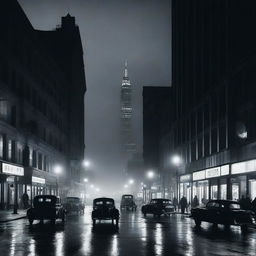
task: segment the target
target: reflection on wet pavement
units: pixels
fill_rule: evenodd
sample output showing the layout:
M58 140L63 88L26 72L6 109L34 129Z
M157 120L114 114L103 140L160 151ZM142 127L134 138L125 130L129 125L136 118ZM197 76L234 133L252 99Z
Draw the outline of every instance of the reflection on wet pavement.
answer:
M60 222L56 223L55 227L48 222L43 224L37 223L30 227L27 220L18 220L0 225L0 255L16 256L23 255L50 255L58 256L67 255L93 255L98 256L109 255L113 256L162 255L255 255L256 247L256 230L250 229L248 233L244 234L241 232L240 227L232 227L226 229L220 225L216 228L207 223L203 223L200 229L196 228L193 222L190 218L179 214L168 217L155 218L151 216L144 218L139 211L135 212L122 212L119 229L112 225L111 222L103 221L93 228L90 216L90 209L86 208L86 214L81 216L71 215L67 216L67 221L64 225Z

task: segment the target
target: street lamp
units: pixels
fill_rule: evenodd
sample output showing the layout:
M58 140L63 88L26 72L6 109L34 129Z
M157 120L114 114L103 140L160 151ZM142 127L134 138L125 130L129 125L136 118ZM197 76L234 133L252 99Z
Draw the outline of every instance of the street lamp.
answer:
M180 156L176 155L174 155L171 159L172 163L177 166L179 166L180 165L182 161Z
M177 193L177 199L179 199L179 184L178 169L179 167L182 162L182 158L178 155L173 155L171 159L172 164L176 166L177 167L176 172L176 181L177 185L176 183L177 187L176 186Z
M91 165L90 161L86 160L84 160L83 163L84 167L86 167L86 168L90 166Z
M84 178L84 182L87 183L88 183L89 179L88 181L88 178Z
M129 182L129 184L134 184L134 180L132 179L130 179Z
M154 171L150 170L147 172L147 177L150 179L154 178L155 174Z
M60 165L56 165L53 170L54 170L54 171L57 175L57 194L59 197L59 174L61 174L63 170L61 166Z

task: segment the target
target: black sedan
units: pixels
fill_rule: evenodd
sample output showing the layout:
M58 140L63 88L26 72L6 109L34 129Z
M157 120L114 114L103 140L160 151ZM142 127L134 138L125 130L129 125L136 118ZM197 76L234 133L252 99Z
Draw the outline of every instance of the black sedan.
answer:
M51 220L51 224L55 224L56 219L61 219L64 224L65 218L65 214L66 214L65 210L62 205L59 197L52 195L39 195L34 198L33 203L33 207L29 208L27 211L27 216L30 224L33 224L34 219L35 220L39 220L43 223L43 220Z
M148 214L152 214L159 217L163 214L165 215L169 215L172 213L174 213L174 207L170 199L152 199L149 204L143 205L141 209L145 217Z
M114 199L110 198L95 198L93 202L93 207L92 216L93 224L95 227L96 221L97 220L111 220L113 225L114 223L115 220L115 224L118 228L119 219L120 215L119 213L119 210L115 208L115 204Z
M200 226L202 221L209 222L215 224L215 225L222 224L226 226L233 225L239 225L243 229L247 229L248 225L252 224L254 220L253 213L250 211L242 210L239 203L235 201L223 200L212 200L207 203L206 207L197 208L191 209L191 217L194 219L196 226Z

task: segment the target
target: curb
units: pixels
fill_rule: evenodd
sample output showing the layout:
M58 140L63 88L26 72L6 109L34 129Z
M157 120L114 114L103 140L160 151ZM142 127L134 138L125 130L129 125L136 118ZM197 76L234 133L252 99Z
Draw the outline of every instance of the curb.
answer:
M5 223L17 220L26 218L26 214L25 216L18 217L13 219L5 220L0 220L0 223Z

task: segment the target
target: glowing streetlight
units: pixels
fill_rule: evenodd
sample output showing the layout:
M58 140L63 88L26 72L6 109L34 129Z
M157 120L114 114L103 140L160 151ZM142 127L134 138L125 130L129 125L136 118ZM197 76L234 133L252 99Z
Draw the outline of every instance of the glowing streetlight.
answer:
M181 164L182 161L180 156L176 155L174 155L171 159L172 163L177 166L180 164Z
M154 171L151 170L147 172L147 177L150 179L154 178L155 174Z
M86 160L84 160L83 163L84 167L89 167L91 165L90 161Z
M132 179L130 179L129 182L129 184L134 184L134 180Z
M89 181L88 178L84 178L84 182L87 183Z
M63 173L62 172L62 167L60 165L56 165L54 168L54 172L57 174Z

